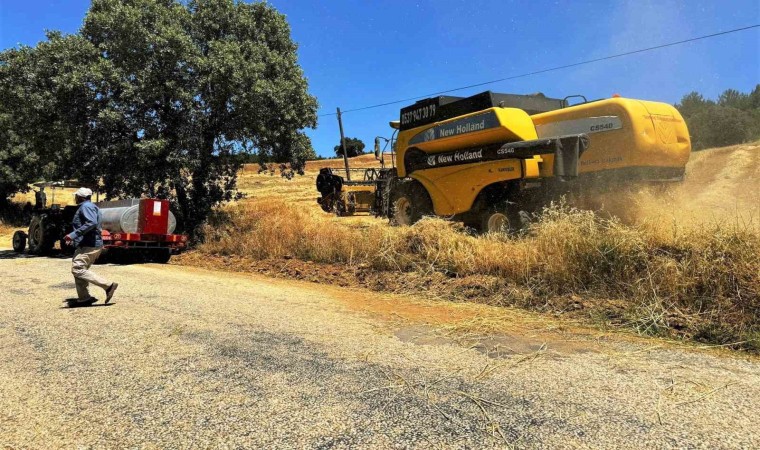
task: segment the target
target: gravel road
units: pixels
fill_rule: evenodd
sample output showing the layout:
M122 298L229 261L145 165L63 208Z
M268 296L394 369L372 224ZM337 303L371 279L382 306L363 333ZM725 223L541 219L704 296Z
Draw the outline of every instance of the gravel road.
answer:
M121 283L114 305L66 309L61 301L75 293L67 259L18 257L0 250L0 447L7 448L670 448L760 448L760 364L757 360L611 335L598 339L545 331L486 337L452 335L448 327L379 315L361 305L402 305L416 300L383 296L371 292L171 266L96 266L96 270ZM456 305L438 305L439 316Z

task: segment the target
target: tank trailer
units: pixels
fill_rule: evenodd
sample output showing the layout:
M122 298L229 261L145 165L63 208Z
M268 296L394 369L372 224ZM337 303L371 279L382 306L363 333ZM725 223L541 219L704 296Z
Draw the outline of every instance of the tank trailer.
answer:
M169 208L169 201L157 199L128 199L124 200L96 202L101 214L100 220L103 242L109 256L140 257L154 262L167 263L173 254L178 254L186 248L188 239L186 235L174 234L177 225L176 218ZM64 241L64 236L72 231L71 223L78 206L74 205L61 206L54 204L49 207L32 211L28 232L16 231L13 237L13 247L16 252L23 253L27 247L29 253L35 255L51 254L57 242L63 254L72 254L75 249Z

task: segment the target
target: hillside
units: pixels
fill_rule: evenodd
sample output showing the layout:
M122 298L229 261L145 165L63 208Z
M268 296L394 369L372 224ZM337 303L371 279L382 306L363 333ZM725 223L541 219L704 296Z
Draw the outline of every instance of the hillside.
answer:
M380 167L380 162L375 157L373 153L369 153L360 156L349 158L349 166L352 168L361 168ZM342 169L344 166L344 160L341 158L329 159L312 161L308 161L306 167L307 171L317 171L321 168L325 167ZM392 160L389 154L385 154L384 159L387 165L390 166Z

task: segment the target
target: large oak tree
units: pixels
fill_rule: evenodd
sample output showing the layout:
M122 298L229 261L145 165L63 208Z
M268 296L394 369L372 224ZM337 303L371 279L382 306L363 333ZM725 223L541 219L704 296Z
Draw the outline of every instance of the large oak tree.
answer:
M0 60L0 96L10 84L14 89L27 89L44 98L39 107L19 115L34 118L39 127L8 125L8 112L0 108L0 133L15 133L22 128L24 136L13 146L15 154L32 155L26 165L49 166L46 176L76 177L84 181L100 181L108 197L154 195L172 199L187 231L194 232L204 222L213 206L235 197L239 159L232 156L242 152L257 152L261 159L299 163L314 154L309 138L300 130L316 126L316 99L308 93L308 83L297 61L297 46L292 40L286 18L267 3L245 3L233 0L94 0L79 34L72 36L54 35L36 47L7 51ZM15 54L30 54L37 64L3 62L22 57ZM62 46L59 60L44 51L45 47ZM43 80L44 86L30 86L29 79ZM17 71L21 80L8 80ZM25 93L16 93L14 99L24 98ZM57 125L49 130L43 125L51 123Z

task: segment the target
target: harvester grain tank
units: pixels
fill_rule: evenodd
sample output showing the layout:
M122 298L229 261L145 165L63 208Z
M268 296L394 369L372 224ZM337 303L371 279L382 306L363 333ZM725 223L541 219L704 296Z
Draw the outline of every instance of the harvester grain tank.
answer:
M581 95L583 102L569 107L567 99L551 99L540 94L528 95L498 94L489 91L465 98L443 96L426 99L401 109L399 121L394 122L393 167L381 169L372 186L375 201L370 208L375 215L390 217L395 224L409 225L426 215L449 217L485 231L519 228L523 212L538 209L549 200L567 191L601 183L628 183L638 181L672 181L682 179L691 148L687 127L676 109L666 104L618 97L588 102ZM328 170L323 170L317 180L324 210L327 198L340 199L356 186Z

